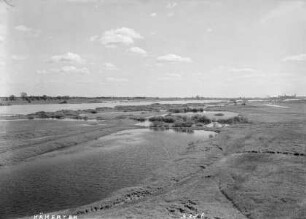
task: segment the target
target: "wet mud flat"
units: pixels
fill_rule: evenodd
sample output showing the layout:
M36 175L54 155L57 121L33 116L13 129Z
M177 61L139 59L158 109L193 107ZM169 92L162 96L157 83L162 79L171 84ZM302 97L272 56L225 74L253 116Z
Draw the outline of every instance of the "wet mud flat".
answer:
M67 210L61 212L76 214L80 218L179 218L184 216L205 214L205 218L251 218L287 218L301 219L306 217L306 159L305 154L306 150L305 139L306 127L305 104L288 104L288 108L276 108L254 103L249 106L227 106L222 109L244 114L251 122L247 124L236 124L222 130L216 137L203 142L196 142L186 145L184 150L168 161L164 166L157 169L138 187L128 188L118 191L108 198L82 207Z
M136 121L119 115L119 119L111 115L107 120L91 121L42 119L34 120L10 120L4 122L0 158L1 163L0 174L0 207L0 216L4 218L18 218L27 215L31 217L40 213L69 208L75 208L110 196L112 192L128 187L140 185L154 170L163 166L177 154L182 152L185 145L195 141L203 141L215 133L202 130L196 130L191 133L183 133L172 130L162 131L156 131L140 127L135 125Z

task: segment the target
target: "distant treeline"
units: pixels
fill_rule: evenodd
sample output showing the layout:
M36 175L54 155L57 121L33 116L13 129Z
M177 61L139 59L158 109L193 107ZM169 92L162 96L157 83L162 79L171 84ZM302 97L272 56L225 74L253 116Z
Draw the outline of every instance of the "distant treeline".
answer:
M0 97L1 100L6 101L14 101L21 100L30 102L31 101L45 101L60 100L58 101L64 100L83 99L98 99L113 100L113 99L117 100L121 99L120 100L143 99L147 99L147 97L105 97L87 97L69 96L53 96L43 95L39 96L22 94L19 96L11 95L7 97Z

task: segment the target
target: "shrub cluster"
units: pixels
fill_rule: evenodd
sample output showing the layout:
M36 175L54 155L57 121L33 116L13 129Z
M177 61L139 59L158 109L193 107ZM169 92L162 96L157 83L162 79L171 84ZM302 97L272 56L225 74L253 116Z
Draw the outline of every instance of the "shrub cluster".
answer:
M211 120L204 115L195 115L191 117L192 121L194 121L196 123L200 123L207 124L211 123Z
M214 114L214 116L224 116L224 114L222 113L218 113Z
M132 119L140 122L144 122L146 119L144 117L138 116L131 116L133 117L129 117Z
M50 112L40 111L33 114L28 114L27 117L29 119L39 118L46 119L62 119L66 118L77 119L82 119L86 120L89 119L85 116L80 116L78 111L68 110L60 110L62 111Z
M169 124L164 123L159 121L153 121L151 125L150 124L150 128L159 129L169 129L170 128Z
M222 124L232 124L243 123L247 123L249 122L247 118L242 116L235 116L235 117L227 119L220 119L216 121Z
M202 108L193 108L187 107L183 107L181 108L170 108L168 111L172 113L184 113L191 112L195 113L198 112L202 112L205 110Z
M152 123L152 127L169 127L170 123L172 128L177 128L181 127L184 128L189 128L193 126L194 125L199 127L208 124L212 122L213 121L204 115L198 115L198 114L190 117L179 115L174 116L172 115L160 116L150 117L149 119ZM224 124L248 123L248 119L242 116L237 116L232 118L227 119L223 119L213 120L215 121Z
M193 122L191 121L176 121L173 125L173 127L191 127L193 124Z

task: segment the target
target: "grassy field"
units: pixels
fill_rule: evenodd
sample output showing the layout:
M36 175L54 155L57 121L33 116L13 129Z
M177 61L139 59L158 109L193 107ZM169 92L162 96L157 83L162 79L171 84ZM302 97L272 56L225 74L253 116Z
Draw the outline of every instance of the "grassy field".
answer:
M206 218L239 219L274 219L299 219L306 218L306 128L306 103L278 103L279 107L254 102L245 106L239 105L229 105L221 107L209 107L208 111L221 111L212 115L221 119L225 112L231 112L246 118L248 122L234 122L228 126L219 129L218 135L205 141L193 142L185 146L185 150L168 160L166 164L156 170L137 187L121 189L106 199L77 208L65 210L57 213L78 215L78 218L178 218L204 214ZM139 119L157 117L170 113L169 109L174 106L162 106L136 107L129 106L112 110L101 110L97 112L87 111L81 111L76 114L82 117L86 116L88 120L75 120L60 126L61 120L25 120L19 122L12 132L7 132L4 137L6 142L11 142L10 147L22 152L7 155L7 160L3 159L1 165L12 165L16 162L27 161L56 150L60 150L78 145L121 130L140 128L135 126ZM2 135L9 127L0 129ZM174 118L181 114L171 113Z
M265 219L270 218L284 219L290 218L299 219L306 218L306 147L305 143L306 123L305 111L306 105L302 103L295 104L291 103L281 104L289 108L280 108L268 106L258 103L246 106L226 106L221 110L235 112L247 117L251 123L235 124L223 129L216 138L210 139L204 143L195 142L186 146L185 152L170 160L167 165L155 171L153 175L144 181L143 186L135 188L128 188L115 193L111 198L75 209L71 209L60 213L68 213L77 214L79 218L179 218L184 216L205 214L206 218L222 218L226 219L253 218Z

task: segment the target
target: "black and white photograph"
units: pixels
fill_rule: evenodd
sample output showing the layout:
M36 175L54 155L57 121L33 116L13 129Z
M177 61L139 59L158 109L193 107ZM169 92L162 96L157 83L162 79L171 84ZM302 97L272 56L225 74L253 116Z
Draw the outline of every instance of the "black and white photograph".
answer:
M306 219L306 0L0 0L0 219L218 219Z

